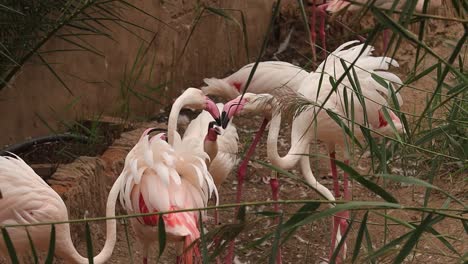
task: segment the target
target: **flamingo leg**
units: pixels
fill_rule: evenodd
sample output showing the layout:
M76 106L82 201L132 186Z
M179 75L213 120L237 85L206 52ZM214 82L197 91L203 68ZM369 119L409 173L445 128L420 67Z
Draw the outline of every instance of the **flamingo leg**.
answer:
M337 168L335 160L336 160L336 155L335 151L333 151L329 153L330 163L331 170L333 181L333 185L335 198L337 198L341 196L340 191L338 176L337 172Z
M143 247L143 261L142 259L143 264L147 264L148 263L148 259L149 245L149 244L144 242L142 243Z
M390 35L390 31L389 29L385 29L383 32L383 48L384 52L387 52L388 44L389 46Z
M310 29L311 43L312 53L314 61L316 60L316 50L315 46L316 40L316 29L315 31L316 25L316 5L315 0L312 0L312 4L309 0L307 4L311 5L311 15L309 19Z
M319 35L321 39L322 43L322 53L325 58L327 56L326 49L326 34L325 30L326 14L326 9L328 6L328 4L326 3L321 5L320 5L318 9L319 9L320 17L319 31Z
M348 220L350 216L349 211L344 211L339 214L340 218L340 224L339 222L341 234L344 235L348 228L348 224L347 220ZM343 175L343 184L344 200L346 201L350 201L351 199L350 193L349 190L349 177L348 173L344 172ZM341 254L343 259L345 259L345 253L343 246L340 251ZM344 163L349 166L349 160L345 160Z
M275 171L274 174L275 176L270 179L270 184L272 192L273 199L274 201L278 201L279 199L279 189L280 185L278 179L277 174ZM282 262L281 246L280 248L279 246L276 258L276 262L277 264L281 264ZM274 205L274 210L275 212L279 212L279 205L280 204L276 203ZM276 218L275 222L277 223L275 224L279 224L279 218Z
M333 180L333 185L335 198L341 197L337 170L336 161L335 163L336 158L336 154L334 150L329 153L331 171ZM330 258L333 253L337 244L337 235L338 229L340 226L340 220L341 218L339 212L338 214L333 216L332 236L331 241L330 256Z
M265 130L269 120L265 118L255 136L253 141L250 146L246 154L239 167L237 176L238 182L237 190L236 203L240 203L241 199L243 182L246 175L248 162L253 154L257 145L261 138ZM225 263L230 264L232 263L234 256L234 245L235 240L230 242L228 253L226 257ZM240 207L236 206L236 216Z

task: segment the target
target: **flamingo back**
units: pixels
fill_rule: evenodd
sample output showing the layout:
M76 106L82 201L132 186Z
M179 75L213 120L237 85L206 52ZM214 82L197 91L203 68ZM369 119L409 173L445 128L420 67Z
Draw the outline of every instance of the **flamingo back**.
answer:
M2 195L0 202L0 226L7 225L12 225L33 224L42 222L65 221L68 219L66 207L59 195L20 158L17 156L12 157L0 156L0 188ZM6 228L18 255L24 255L29 253L31 248L25 227ZM50 225L40 225L36 226L29 226L27 229L32 239L37 250L44 251L48 250L49 238L51 230ZM70 232L60 232L69 230L68 225L57 225L57 240L63 239ZM0 251L8 255L3 239L0 239Z
M290 63L277 61L268 61L259 63L249 86L248 92L257 94L264 93L272 93L276 89L281 89L281 87L286 86L295 91L299 89L301 82L307 77L308 73L301 68ZM214 95L221 96L227 100L231 100L239 96L244 89L251 71L255 63L250 64L246 65L236 72L229 76L223 79L211 78L204 79L204 82L208 85L201 88L204 93L208 95Z
M350 41L340 46L321 63L315 72L310 74L303 83L300 89L300 93L310 100L314 101L317 106L321 106L341 116L343 121L351 128L355 124L368 126L375 130L387 131L389 126L383 119L382 108L387 107L391 92L388 88L383 86L376 78L381 78L395 90L402 84L401 79L393 73L387 71L390 65L399 66L396 61L387 57L378 57L372 56L373 46L364 47L364 44L345 49L358 41ZM293 132L292 137L298 140L309 129L316 130L315 136L327 142L343 143L343 133L335 133L341 130L339 125L324 111L316 107L308 109L305 113L298 116L295 129L293 123ZM317 112L320 127L304 126L300 124L314 119ZM341 80L340 85L335 89L329 78L335 81ZM398 103L403 104L401 95L395 92ZM343 79L342 76L354 61L353 67ZM356 136L361 137L359 126L353 129L358 132ZM392 114L394 122L400 122L393 112ZM402 129L401 125L396 125L397 129ZM384 126L387 130L382 130Z
M160 134L150 139L148 134L143 134L139 141L126 157L124 169L120 177L124 177L120 191L120 201L123 207L130 213L143 213L181 210L206 207L209 198L212 192L217 193L213 180L207 169L205 162L206 154L192 147L195 143L191 140L181 140L177 132L176 134L173 148L161 138ZM199 237L198 226L198 212L193 211L189 212L169 213L163 216L169 240L182 240L188 236L192 242ZM145 216L138 219L141 225L154 226L159 223L159 216Z

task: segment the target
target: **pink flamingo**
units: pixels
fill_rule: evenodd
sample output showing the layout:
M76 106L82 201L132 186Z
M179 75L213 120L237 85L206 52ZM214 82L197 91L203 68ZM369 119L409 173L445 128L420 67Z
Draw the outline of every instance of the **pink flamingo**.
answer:
M278 61L268 61L259 63L247 90L252 93L270 93L278 89L289 88L293 90L298 90L301 82L309 74L301 68L290 63ZM207 85L200 89L207 95L213 95L220 96L226 99L231 100L239 96L246 87L248 78L253 68L254 63L250 63L231 75L222 79L212 78L205 78L204 81ZM263 134L268 123L268 119L264 119L239 167L237 177L238 181L236 201L238 204L241 200L242 188L247 171L248 162L253 154L257 145ZM227 263L231 263L234 256L234 240L229 247L229 252L226 259ZM270 184L272 188L273 196L278 193L279 185L276 178L272 178ZM223 127L226 128L227 122Z
M252 93L270 93L277 89L281 89L287 87L293 90L298 90L301 82L309 74L301 68L292 64L286 62L270 61L265 62L260 62L248 87L248 91ZM207 85L200 89L206 94L220 96L226 99L231 100L240 95L245 88L248 78L253 67L254 63L246 65L236 72L229 76L222 79L212 78L203 79ZM239 167L238 174L238 181L236 202L240 203L243 183L247 170L247 165L250 158L253 154L256 147L268 123L268 119L265 119L262 124ZM223 127L227 128L227 122Z
M301 157L309 152L308 146L312 140L319 139L327 145L329 149L331 170L334 182L334 188L335 196L341 197L335 160L335 145L347 146L351 145L339 124L331 118L324 109L338 114L359 139L364 138L358 126L364 126L384 134L401 132L402 126L397 116L389 110L396 131L391 129L381 110L387 105L387 99L384 95L389 91L372 78L372 73L396 84L401 84L401 80L395 75L386 71L390 65L399 66L394 60L384 57L373 57L371 53L373 48L368 46L365 50L363 44L343 50L357 41L352 41L344 44L331 54L319 67L316 72L312 72L302 83L298 93L287 99L288 102L302 100L315 102L313 107L307 108L298 114L292 123L291 142L291 147L285 156L280 157L277 150L277 140L281 122L281 114L275 115L271 121L267 144L267 153L272 164L283 169L292 169L300 160L305 179L312 179L313 175ZM226 104L222 116L226 116L228 121L231 116L245 112L265 111L270 112L275 103L265 105L265 100L258 99L265 98L271 101L274 97L270 95L246 95L242 98L238 98ZM351 80L344 78L339 87L334 91L332 84L327 81L330 76L338 80L345 72L340 60L344 60L350 68L350 62L355 62L354 69L358 77L354 82L359 81L365 103L365 109L361 104L356 93L352 88ZM348 229L346 220L349 216L347 212L343 212L334 218L332 237L332 250L336 245L336 239ZM343 179L344 199L350 199L348 188L348 180L345 172ZM397 94L398 102L402 104L401 96ZM349 155L346 151L346 163L349 159ZM343 259L346 253L343 249ZM352 111L345 106L352 107ZM354 117L350 115L353 111ZM348 98L346 103L344 98Z
M210 158L207 162L208 169L213 178L215 184L219 188L232 171L237 163L238 143L238 135L235 126L229 126L224 130L220 127L216 125L216 121L212 121L213 119L211 115L206 111L202 111L195 119L191 121L184 134L184 139L189 138L195 138L193 139L200 143L196 147L201 151L205 151ZM217 225L219 222L218 211L216 209L214 219ZM224 105L218 102L217 106L218 110L222 110ZM171 119L169 122L173 122Z
M14 155L14 157L0 156L0 226L7 225L21 225L36 224L44 222L68 222L68 214L66 206L60 196L18 156ZM21 256L26 256L32 253L28 237L29 234L36 250L42 252L48 252L51 230L51 225L36 225L25 227L21 226L15 227L8 227L7 230L17 254ZM89 263L88 258L81 256L74 246L70 234L70 227L68 223L55 225L56 231L55 254L69 263ZM95 263L106 263L112 253L116 240L116 219L109 219L106 223L106 240L102 251L93 259ZM106 216L111 218L115 216L115 206L119 191L119 181L116 181L109 194L107 201ZM9 256L4 240L0 238L0 252L5 256Z
M205 110L220 124L220 119L219 110L215 103L202 92L202 90L194 88L187 88L174 102L169 116L168 125L168 133L167 135L169 144L173 146L174 135L177 131L177 120L179 116L180 112L183 108L188 108L194 110ZM203 131L205 130L207 126L204 126Z
M129 153L125 160L125 166L119 178L122 178L120 186L120 201L127 213L132 214L181 210L206 207L208 200L213 192L217 195L217 190L212 178L206 166L205 160L209 158L207 154L196 147L199 143L192 138L181 139L177 132L173 133L174 141L172 146L165 141L162 133L155 136L150 139L148 134L151 128L144 132L139 141ZM132 218L131 223L135 231L138 240L143 246L143 263L147 263L149 245L158 240L157 228L159 221L163 218L167 235L167 240L176 243L176 247L178 256L177 263L193 263L194 257L200 257L197 245L192 245L199 237L199 211L187 211L187 212L169 213L162 216L157 215ZM201 214L206 217L206 211Z
M325 10L331 13L338 13L348 11L357 11L361 9L372 1L374 6L379 8L386 9L391 9L394 4L395 4L395 0L375 0L377 1L361 0L350 1L344 0L329 0L324 4L319 6L318 8L323 14L324 10ZM389 38L391 30L387 29L383 31L383 42L384 48L382 49L386 52L388 48ZM325 22L325 16L322 16L320 20L320 36L322 37L322 41L325 42L325 32L322 27ZM416 12L422 13L425 0L418 0L415 7ZM430 1L430 7L435 8L441 6L442 2L441 0L436 0L434 1ZM397 4L396 8L401 9L407 4L407 0L399 0L396 4ZM311 20L311 24L314 25L315 23L315 16ZM313 29L311 25L311 34Z

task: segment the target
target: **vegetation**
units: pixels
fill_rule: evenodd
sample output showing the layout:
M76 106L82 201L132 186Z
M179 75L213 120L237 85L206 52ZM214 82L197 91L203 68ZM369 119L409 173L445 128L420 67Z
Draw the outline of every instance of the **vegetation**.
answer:
M273 212L246 211L246 206L255 207L274 203L261 201L242 203L237 223L222 226L201 235L203 262L205 263L223 251L227 242L214 249L206 247L215 236L221 236L222 240L231 241L244 231L250 220L249 214L253 214L257 220L279 217L280 221L276 229L249 243L245 248L254 248L266 241L272 241L270 256L276 256L279 246L287 242L301 226L317 223L341 211L348 210L353 211L350 224L356 232L353 238L350 258L353 263L379 263L386 262L399 263L413 258L417 252L436 256L440 255L457 263L467 263L468 252L461 252L459 246L464 236L454 237L438 230L442 225L457 225L461 232L468 233L466 193L461 197L450 190L439 188L434 183L439 177L451 177L455 183L466 184L468 164L468 77L466 69L468 22L466 18L468 7L465 1L451 0L453 15L433 15L416 13L414 4L406 4L403 9L383 10L372 6L370 1L358 16L373 15L377 25L361 31L369 33L366 44L373 44L379 32L386 27L394 32L390 43L397 48L386 52L391 56L395 56L402 42L410 42L417 50L413 65L401 89L420 90L416 82L424 78L433 78L436 84L434 88L422 90L428 95L421 112L412 113L403 111L397 101L393 100L393 109L404 123L406 134L385 138L382 143L369 136L365 138L365 144L355 146L358 152L369 151L372 158L370 170L365 174L343 163L337 163L355 181L379 197L373 201L338 202L334 208L321 209L319 205L330 203L324 200L282 200L277 203L301 205L295 213L284 212L277 214ZM88 34L113 38L102 22L110 20L123 27L134 26L124 18L124 9L138 8L125 1L111 0L65 1L19 1L11 0L0 5L0 15L4 22L0 24L2 39L0 47L0 89L4 88L21 68L35 56L61 80L60 75L42 57L43 52L67 52L72 50L41 51L41 47L46 41L54 37L71 43L79 49L101 56L93 47L79 42L80 37ZM438 53L425 42L425 31L429 20L444 21L463 26L464 33L460 39L446 40L451 46L451 53L446 57ZM190 34L181 53L181 57L203 13L210 12L238 25L247 42L247 25L241 11L239 20L233 15L240 11L203 6L198 6ZM142 45L132 66L125 70L126 74L121 83L122 98L128 98L136 81L141 81L146 77L141 74L143 67L153 67L144 64L147 46ZM391 186L399 186L403 183L425 189L422 205L418 206L404 204L392 192ZM427 251L418 247L424 236L430 236L442 245L439 251ZM9 226L2 226L2 234L13 263L19 263L8 234ZM308 19L303 1L297 0L298 12L301 16L304 28L308 29ZM251 78L267 47L270 34L266 34L248 83ZM417 214L417 218L412 220L388 214L388 209ZM301 176L275 168L262 161L257 162L291 179L300 179ZM93 255L91 234L87 223L86 238L89 256ZM431 204L431 199L435 194L444 196L445 202L440 205ZM272 13L270 31L279 12L280 0L278 0ZM51 243L46 263L52 263L55 243ZM374 236L372 231L375 226L384 230L384 238ZM160 237L160 254L164 252L166 238L162 231ZM71 223L101 221L106 218L72 220ZM128 101L122 100L122 112L127 114L130 110ZM436 60L433 65L427 67L422 64L427 57ZM226 204L216 207L220 209L234 209L237 204ZM398 227L402 234L394 237L388 233ZM420 172L416 175L409 172L414 166L415 161ZM411 25L418 25L417 35L407 28ZM148 95L132 93L139 98L153 100ZM392 171L392 164L398 164L402 167L398 172ZM142 215L116 216L117 219L125 219ZM352 130L342 122L342 126L353 137ZM152 91L159 91L160 87L147 87ZM351 66L347 71L352 77L353 71ZM331 262L337 256L338 248L334 253ZM52 228L51 241L56 233ZM395 90L389 89L389 94L394 95ZM359 90L359 81L353 89ZM276 258L272 257L269 262L274 263ZM350 232L345 232L344 237L350 236ZM381 84L388 89L384 80ZM49 225L58 223L40 223ZM66 89L66 83L61 81Z

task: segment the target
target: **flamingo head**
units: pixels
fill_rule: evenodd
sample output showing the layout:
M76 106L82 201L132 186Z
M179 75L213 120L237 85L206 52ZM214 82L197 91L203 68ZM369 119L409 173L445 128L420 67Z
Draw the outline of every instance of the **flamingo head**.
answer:
M220 114L218 108L214 102L208 97L204 94L202 90L195 88L190 87L186 89L182 95L175 101L180 100L183 102L185 108L188 108L192 110L199 110L203 109L210 113L213 118L214 118L218 125L221 125Z
M208 129L206 137L207 140L211 141L215 141L217 140L217 136L222 135L222 133L223 129L219 126L217 125L216 121L213 121L209 123Z
M228 102L224 106L223 111L221 115L222 124L222 128L225 129L233 116L250 113L258 113L266 114L271 112L271 106L268 101L273 97L268 94L261 94L245 93L242 97L242 95Z

